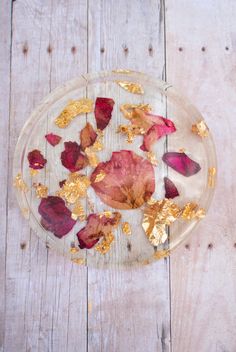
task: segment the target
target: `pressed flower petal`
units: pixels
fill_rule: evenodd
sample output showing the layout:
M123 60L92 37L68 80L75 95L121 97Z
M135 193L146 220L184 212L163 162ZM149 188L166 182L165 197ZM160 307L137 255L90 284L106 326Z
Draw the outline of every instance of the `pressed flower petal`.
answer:
M124 150L112 153L112 158L108 161L99 163L91 176L91 180L92 186L97 194L104 203L114 208L123 209L131 209L138 208L150 198L155 189L155 183L154 170L152 164L147 160L136 154L133 151ZM100 182L96 182L98 176L101 172L105 172L105 177Z
M44 168L44 167L47 162L47 161L43 156L40 151L35 149L35 150L32 151L28 153L28 155L29 167L33 169L40 169Z
M164 177L165 193L165 198L170 199L172 199L178 196L179 196L179 194L178 190L175 185L168 177Z
M61 140L63 138L59 136L52 133L48 133L50 134L45 135L45 137L49 144L53 145L51 146L56 146Z
M94 130L91 124L89 123L87 123L85 127L81 130L80 135L80 139L81 143L80 145L82 149L83 150L84 150L88 147L92 146L94 143L97 137L97 133Z
M168 152L164 154L162 158L165 163L176 171L183 175L187 177L191 176L199 172L201 168L199 164L190 158L184 153L174 152Z
M61 154L61 159L62 165L68 169L72 172L74 172L78 171L82 169L88 165L88 161L86 156L81 153L81 149L77 142L66 142L64 143L65 149Z
M95 106L95 117L97 125L97 128L101 130L105 129L109 122L111 118L112 113L114 104L114 100L109 98L103 98L99 97L96 99Z
M60 238L67 234L72 229L76 222L76 221L71 218L71 212L65 205L64 200L59 197L53 196L49 196L46 198L42 198L38 210L41 217L41 224L45 229L54 233L54 235Z
M79 247L82 249L85 248L89 249L93 247L99 240L102 237L106 236L111 233L112 228L117 226L120 220L120 214L116 212L112 213L111 212L111 217L109 217L103 214L90 214L88 217L86 226L80 230L77 234L78 239L79 243Z
M66 181L66 179L65 179L61 181L59 181L59 185L61 189L62 188Z

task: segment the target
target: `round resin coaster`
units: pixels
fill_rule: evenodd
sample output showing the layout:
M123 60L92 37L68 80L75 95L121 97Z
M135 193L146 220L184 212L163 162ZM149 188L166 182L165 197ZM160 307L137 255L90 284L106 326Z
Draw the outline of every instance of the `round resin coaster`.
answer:
M127 266L138 264L145 264L169 255L171 251L185 239L201 219L205 217L211 201L215 185L216 163L215 150L210 132L200 113L184 98L179 95L171 85L140 73L127 70L117 70L91 75L85 75L66 83L52 92L32 114L22 130L16 148L14 159L14 184L18 202L22 212L40 238L50 247L69 257L76 263L100 267L116 265Z

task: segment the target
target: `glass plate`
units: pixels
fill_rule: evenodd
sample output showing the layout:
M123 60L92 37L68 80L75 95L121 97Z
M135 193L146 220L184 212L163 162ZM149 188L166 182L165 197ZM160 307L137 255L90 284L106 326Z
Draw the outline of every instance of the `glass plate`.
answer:
M131 226L133 233L129 236L124 234L120 226L114 231L115 239L109 252L103 256L94 249L77 251L78 245L76 234L87 223L78 221L72 230L60 240L41 226L38 208L40 201L36 196L32 186L34 182L48 186L50 195L54 195L59 188L58 182L68 177L69 171L61 165L60 155L64 148L64 141L79 141L79 133L88 120L96 128L94 113L78 115L67 128L61 129L54 124L55 119L66 105L68 101L87 97L95 101L96 97L105 97L112 98L115 102L111 120L108 126L104 131L104 150L98 153L100 161L105 161L110 159L112 151L131 150L145 158L145 154L139 147L142 143L142 136L138 136L132 144L127 143L125 136L116 132L119 125L128 123L121 113L119 108L121 104L129 103L134 104L147 103L151 105L153 113L169 118L175 123L177 131L167 137L163 137L154 144L153 150L158 161L158 165L155 169L156 190L152 197L159 200L164 198L164 192L163 178L167 175L176 185L181 195L173 200L181 207L188 202L195 202L207 211L210 205L213 194L214 187L209 187L208 170L216 167L215 149L211 134L206 138L202 138L191 132L191 126L204 119L197 109L187 100L178 94L171 85L153 78L141 73L125 70L118 70L110 72L102 72L95 74L84 75L64 84L48 95L32 114L22 129L16 148L14 158L14 178L19 172L30 190L26 192L16 189L17 200L24 216L28 219L30 226L46 244L79 264L86 264L90 266L101 267L115 265L128 266L136 264L145 264L167 255L187 237L197 224L197 220L186 221L180 218L168 228L168 238L166 242L156 247L150 243L142 227L143 209L119 210L122 215L122 222L127 221ZM162 161L162 154L167 151L178 151L183 148L189 156L201 165L201 170L193 176L185 177L165 165ZM30 175L27 154L34 149L39 149L47 160L46 167L33 177ZM133 94L118 85L116 80L135 82L141 84L144 90L144 95ZM105 205L90 187L88 191L89 198L94 204L96 213L106 210L115 210ZM43 137L50 132L60 135L63 139L56 147L52 147ZM89 214L87 199L83 199L82 204ZM84 173L91 174L92 168L87 166Z

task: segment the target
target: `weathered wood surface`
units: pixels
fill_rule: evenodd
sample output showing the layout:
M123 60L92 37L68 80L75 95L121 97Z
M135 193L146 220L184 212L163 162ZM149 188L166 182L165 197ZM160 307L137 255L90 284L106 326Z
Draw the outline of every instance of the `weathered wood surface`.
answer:
M235 91L235 23L236 7L234 1L160 0L135 1L17 0L13 2L1 0L0 25L1 32L0 41L0 103L1 149L9 152L1 154L1 210L0 335L0 351L121 351L129 351L219 352L223 351L234 352L236 348L235 327L236 323L235 238L234 178L235 170ZM171 256L169 269L169 259L145 267L126 271L86 269L77 266L48 249L29 229L16 204L11 179L12 158L15 145L22 126L32 110L49 91L61 83L86 71L91 72L116 67L127 67L153 74L157 77L164 78L178 87L196 104L204 115L216 138L219 166L218 186L215 199L209 215L194 235Z

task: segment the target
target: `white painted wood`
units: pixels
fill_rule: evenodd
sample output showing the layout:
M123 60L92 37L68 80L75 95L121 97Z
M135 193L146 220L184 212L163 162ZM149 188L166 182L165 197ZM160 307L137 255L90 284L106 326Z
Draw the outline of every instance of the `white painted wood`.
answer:
M236 351L235 329L236 321L236 284L235 205L235 173L236 169L235 156L236 149L235 136L236 132L235 109L236 94L235 89L235 57L236 53L235 38L236 26L235 22L236 6L235 1L178 1L166 0L167 79L189 97L202 113L214 135L218 157L218 183L213 204L206 219L202 222L191 238L171 255L171 274L172 348L173 352L205 352Z
M163 261L137 269L122 270L118 268L102 271L95 269L88 269L88 301L91 306L91 311L88 316L88 351L117 351L121 352L129 350L139 352L146 350L150 352L155 351L170 351L169 272L168 261ZM164 27L162 2L156 1L146 1L145 5L140 1L93 1L89 2L89 21L88 25L89 35L88 72L118 68L128 68L147 72L153 74L158 78L162 78L164 67Z
M0 75L1 79L0 84L0 132L1 130L0 147L1 152L0 159L1 170L0 177L0 190L1 194L0 209L1 216L0 227L0 240L1 244L0 249L0 327L0 351L3 351L4 338L5 316L5 289L6 281L5 283L6 257L6 243L7 211L7 207L8 195L7 191L8 177L8 153L9 131L9 103L10 81L10 65L11 21L11 4L7 1L3 1L1 5L4 10L0 12L0 34L1 32L0 41Z

